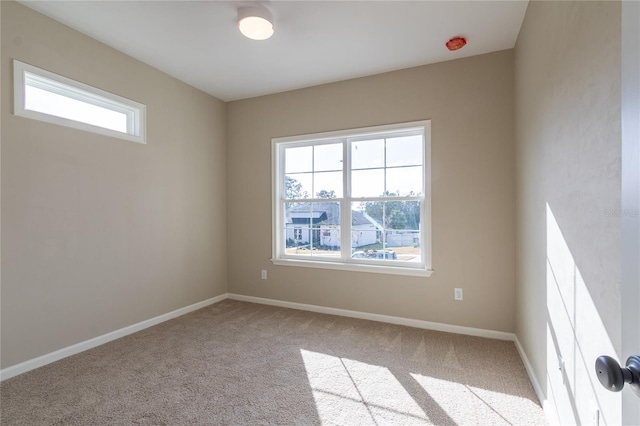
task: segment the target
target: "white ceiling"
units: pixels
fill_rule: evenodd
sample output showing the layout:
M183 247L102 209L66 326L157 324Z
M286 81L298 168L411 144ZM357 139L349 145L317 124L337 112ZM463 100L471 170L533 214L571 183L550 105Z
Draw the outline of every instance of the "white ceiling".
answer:
M241 99L486 53L514 47L527 7L527 1L476 1L282 1L260 2L270 9L275 19L275 35L266 41L254 41L244 38L237 29L237 7L255 2L223 1L20 1L25 5L38 11L225 101ZM449 52L444 45L448 39L458 35L466 37L469 44L459 51Z

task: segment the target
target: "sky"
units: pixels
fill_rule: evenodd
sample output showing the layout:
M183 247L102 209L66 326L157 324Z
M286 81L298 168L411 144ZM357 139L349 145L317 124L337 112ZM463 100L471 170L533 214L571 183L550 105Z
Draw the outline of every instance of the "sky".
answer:
M25 109L89 124L123 133L127 133L127 115L123 113L105 108L35 87L27 85L25 87Z
M359 140L350 143L350 153L352 169L351 180L351 197L374 197L383 195L386 191L405 196L411 193L418 194L423 193L422 182L422 135L417 135L381 139ZM340 142L321 145L287 148L285 152L285 174L302 184L302 191L306 191L310 197L316 197L320 190L334 191L337 197L343 197L343 180L342 176L343 144Z

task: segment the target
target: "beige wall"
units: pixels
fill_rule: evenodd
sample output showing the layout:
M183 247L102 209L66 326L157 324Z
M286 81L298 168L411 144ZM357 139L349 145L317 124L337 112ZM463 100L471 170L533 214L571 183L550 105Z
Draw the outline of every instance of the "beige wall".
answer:
M621 278L620 183L621 134L620 129L620 2L539 2L530 2L515 50L517 170L517 333L546 396L546 411L561 424L592 424L594 408L599 406L602 413L601 424L620 424L620 395L603 390L592 369L596 358L600 354L618 355L620 347L620 282ZM558 370L560 357L565 361L564 374Z
M2 170L2 306L2 364L3 368L226 292L226 155L225 104L220 101L19 4L2 1L1 101ZM12 59L16 59L138 101L147 105L147 145L143 145L14 116L12 112Z
M228 260L229 289L232 293L509 332L514 331L515 241L514 219L513 60L512 50L495 53L235 102L228 103ZM432 119L432 182L433 276L424 278L271 265L271 138L310 133L420 120ZM454 302L453 287L464 288L464 302ZM268 281L260 280L260 269L268 269Z

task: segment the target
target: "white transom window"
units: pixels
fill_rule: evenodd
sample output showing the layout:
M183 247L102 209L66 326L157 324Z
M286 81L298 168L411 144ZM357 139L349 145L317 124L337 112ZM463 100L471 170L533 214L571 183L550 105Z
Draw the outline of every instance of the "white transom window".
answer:
M20 116L141 143L146 143L145 132L146 107L142 104L45 70L19 61L14 60L14 114Z

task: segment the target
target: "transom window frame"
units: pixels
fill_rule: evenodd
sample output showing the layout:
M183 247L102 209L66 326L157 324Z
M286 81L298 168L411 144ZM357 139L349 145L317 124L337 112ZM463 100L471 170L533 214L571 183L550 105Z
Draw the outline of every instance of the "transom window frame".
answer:
M431 238L431 119L418 121L362 128L283 137L272 138L272 256L271 261L274 265L303 267L413 276L429 277L433 273L431 257L432 253ZM395 133L410 132L420 130L423 135L423 183L424 193L421 200L421 221L420 232L422 259L421 263L388 261L383 262L366 259L353 259L350 252L351 216L351 203L363 200L368 197L350 197L350 141L356 141L378 136L388 138ZM342 250L339 258L286 255L286 232L283 220L285 216L284 207L288 201L285 196L284 180L285 148L336 143L343 142L343 192L342 197L334 199L307 198L303 202L340 202L341 212L348 212L348 220L341 214L341 247L349 247ZM413 197L392 197L398 201Z
M139 143L146 144L146 106L140 103L57 74L17 60L13 60L14 76L14 115L19 116L86 131ZM96 125L26 108L26 90L27 86L41 89L47 92L123 114L126 116L126 133Z

